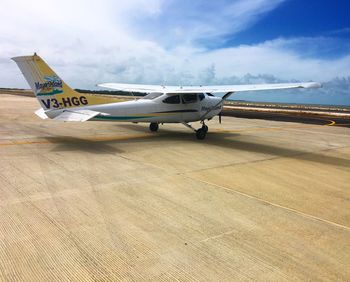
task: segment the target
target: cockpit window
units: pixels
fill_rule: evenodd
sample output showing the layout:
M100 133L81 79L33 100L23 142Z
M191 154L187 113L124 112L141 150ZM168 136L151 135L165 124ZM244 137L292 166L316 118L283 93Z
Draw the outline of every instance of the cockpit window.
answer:
M172 95L174 96L170 96L163 100L163 103L172 104L180 104L180 96L178 95Z
M197 102L197 94L194 94L190 93L188 94L183 94L182 96L182 100L184 104L187 104Z
M143 99L153 100L154 99L161 96L162 95L164 94L162 93L151 93L147 95L142 98Z
M202 101L205 97L206 96L202 93L200 93L199 95L198 93L199 100Z

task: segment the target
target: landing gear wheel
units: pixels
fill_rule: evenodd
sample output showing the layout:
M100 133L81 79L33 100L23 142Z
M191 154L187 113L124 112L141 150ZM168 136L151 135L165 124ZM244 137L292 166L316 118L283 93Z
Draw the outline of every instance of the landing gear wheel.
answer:
M198 140L202 140L205 139L207 132L205 129L201 128L196 131L196 136Z
M208 130L208 125L207 127L204 123L202 127L202 128L207 134Z
M150 128L150 131L154 132L158 131L159 127L158 123L150 123L149 130Z

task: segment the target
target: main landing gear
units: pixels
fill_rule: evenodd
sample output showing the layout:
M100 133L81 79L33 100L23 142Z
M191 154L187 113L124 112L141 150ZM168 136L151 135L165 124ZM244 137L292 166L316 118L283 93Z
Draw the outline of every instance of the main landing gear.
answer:
M158 131L159 127L158 123L150 123L149 130L150 128L150 131L154 132Z
M209 126L205 125L204 121L202 121L202 127L198 129L193 128L191 125L185 122L181 123L184 125L195 132L198 140L202 140L205 139L206 135L208 131L208 127ZM149 127L150 131L154 132L158 131L159 127L159 124L157 123L150 123Z
M187 127L194 131L196 134L197 139L200 140L206 139L205 138L208 131L208 127L209 126L205 125L204 121L202 121L202 127L198 129L197 130L187 123L184 122L183 124Z

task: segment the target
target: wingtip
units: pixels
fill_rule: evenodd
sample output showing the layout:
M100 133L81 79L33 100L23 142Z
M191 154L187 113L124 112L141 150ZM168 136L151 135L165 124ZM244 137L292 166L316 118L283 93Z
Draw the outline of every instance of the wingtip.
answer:
M109 84L107 83L99 83L95 85L99 87L103 87Z
M310 82L303 88L314 89L321 88L323 87L321 83L315 82Z
M314 88L321 88L324 86L320 83L316 82L314 84Z

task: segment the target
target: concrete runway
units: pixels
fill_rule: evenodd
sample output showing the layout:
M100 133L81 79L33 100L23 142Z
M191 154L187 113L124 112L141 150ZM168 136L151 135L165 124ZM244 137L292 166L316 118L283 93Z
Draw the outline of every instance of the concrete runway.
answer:
M150 133L147 125L100 122L62 123L37 118L33 113L39 106L35 98L7 95L0 96L0 281L94 281L143 280L220 281L245 280L350 280L350 128L341 127L225 117L221 125L215 120L209 122L209 132L205 141L197 141L193 133L182 125L163 125L158 133Z

